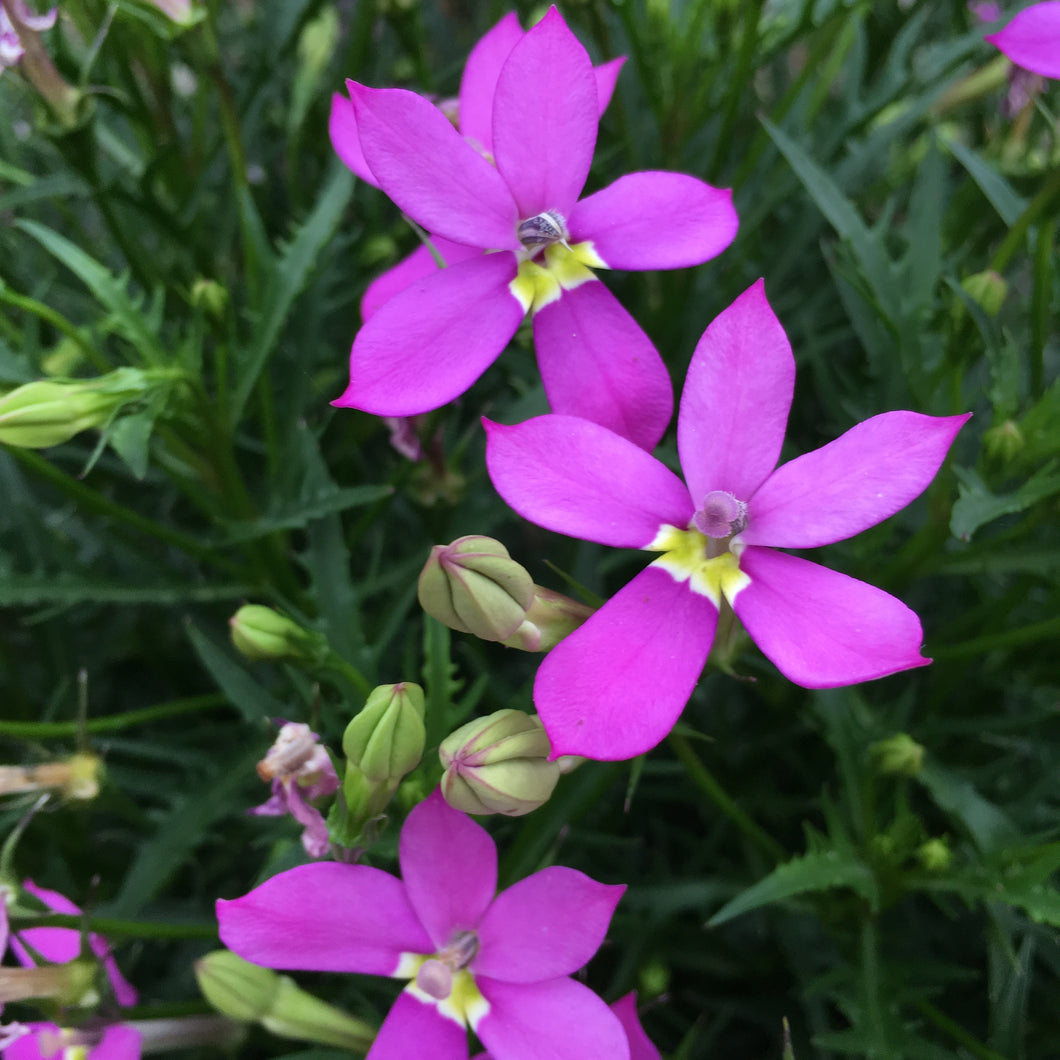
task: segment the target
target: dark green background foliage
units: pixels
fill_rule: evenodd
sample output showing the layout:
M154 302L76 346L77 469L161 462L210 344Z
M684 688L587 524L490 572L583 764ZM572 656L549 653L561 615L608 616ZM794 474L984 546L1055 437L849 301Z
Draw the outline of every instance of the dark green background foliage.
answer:
M630 887L586 980L610 1000L638 987L647 1029L667 1056L779 1058L786 1015L798 1057L1041 1058L1060 1057L1060 891L1058 666L1060 419L1056 226L1060 181L1056 83L1017 117L1002 113L1006 72L963 4L777 0L588 0L563 11L596 60L629 56L601 130L590 189L637 168L681 169L735 190L741 232L721 258L691 271L604 277L657 344L679 387L696 340L711 318L760 275L791 340L799 368L785 459L823 444L863 418L891 409L975 414L926 496L878 528L820 553L822 561L897 594L921 615L932 666L845 691L809 692L790 685L749 645L731 675L708 671L673 737L638 763L585 765L530 817L486 822L501 846L503 883L555 861ZM0 746L4 763L31 766L77 747L78 671L87 673L88 745L106 759L103 792L89 804L54 799L30 822L14 857L15 872L67 893L111 921L120 962L142 991L141 1016L202 1010L189 962L216 944L212 906L303 857L293 822L244 816L265 794L253 771L280 717L311 722L334 747L364 697L342 672L243 661L227 644L226 620L244 600L277 606L317 631L371 683L418 679L428 688L430 745L471 714L530 705L536 658L446 631L421 615L414 581L431 545L471 532L498 536L541 583L563 589L561 571L602 597L618 589L643 559L554 536L519 521L496 496L484 472L480 414L511 423L546 409L526 332L465 397L426 419L431 460L413 465L392 449L381 421L327 404L342 391L363 288L418 238L383 194L353 179L334 156L326 133L329 99L346 78L452 96L471 44L508 9L499 2L211 0L205 21L180 32L146 4L81 0L45 40L66 80L87 90L77 127L63 129L17 72L0 79L0 383L10 388L55 370L87 379L115 367L175 368L180 378L158 399L127 408L120 432L89 432L45 452L0 448ZM305 974L301 984L367 1020L380 1020L395 992L390 982ZM439 776L431 749L367 860L393 870L399 817ZM927 750L917 776L881 773L870 746L905 731ZM995 316L961 282L992 268L1008 283ZM241 1056L288 1055L298 1047L255 1030ZM227 290L228 304L213 314L193 292L204 277ZM927 840L943 841L950 864L924 863ZM2 809L5 833L27 813L21 798ZM517 3L524 25L540 8ZM675 460L672 431L660 453Z

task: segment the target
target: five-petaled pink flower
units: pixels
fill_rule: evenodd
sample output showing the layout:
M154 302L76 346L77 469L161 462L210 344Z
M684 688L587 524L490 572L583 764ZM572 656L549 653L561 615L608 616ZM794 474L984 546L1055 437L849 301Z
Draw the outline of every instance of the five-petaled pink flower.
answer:
M691 694L710 650L721 613L731 608L761 649L787 678L806 687L830 687L858 683L924 664L920 621L910 609L883 590L775 549L816 547L849 538L895 513L919 495L934 477L966 415L938 418L905 411L884 413L857 425L835 441L776 469L793 394L795 365L789 342L758 281L715 319L698 343L686 380L678 420L678 447L687 485L655 458L597 424L550 414L510 427L486 422L488 472L501 495L519 514L545 528L608 545L657 551L662 554L545 658L537 674L533 697L556 755L575 754L605 760L630 758L655 746L670 730Z
M1051 78L1060 79L1060 0L1048 0L1028 7L1021 11L1000 31L984 38L1000 50L1015 64L1034 73Z
M472 47L464 69L457 100L438 101L439 108L473 147L488 158L493 158L492 124L493 100L501 68L515 46L525 36L515 13L510 11ZM416 280L432 275L439 269L435 253L449 266L483 253L480 248L450 241L436 235L431 237L431 247L422 245L367 286L361 305L362 320L367 321L382 304ZM329 134L336 153L358 177L376 187L380 186L364 157L358 134L355 110L351 99L336 93L333 97L329 123ZM618 74L626 58L620 57L594 68L600 116L605 111L612 97Z
M398 89L374 90L349 81L360 150L379 187L410 217L434 236L471 249L472 255L417 280L385 302L358 333L351 352L349 388L335 403L386 416L410 415L437 408L464 392L502 351L528 312L533 313L535 343L545 391L553 410L591 419L650 449L663 434L672 412L669 375L651 341L592 272L592 268L667 269L699 265L724 250L735 236L737 221L729 191L716 189L691 176L672 172L636 172L579 201L592 161L600 109L598 82L588 55L554 8L509 51L496 75L489 126L461 105L461 135L438 108L418 94ZM488 127L493 165L465 137L479 139Z
M629 1048L622 1024L595 993L569 976L583 966L599 947L624 887L600 884L574 869L550 866L497 894L497 847L482 827L448 806L437 792L410 813L399 838L400 879L365 865L317 863L282 872L238 900L217 902L221 941L245 959L274 968L368 973L410 980L383 1023L368 1060L400 1060L423 1055L426 1042L431 1060L468 1060L467 1025L471 1026L494 1060L628 1060Z

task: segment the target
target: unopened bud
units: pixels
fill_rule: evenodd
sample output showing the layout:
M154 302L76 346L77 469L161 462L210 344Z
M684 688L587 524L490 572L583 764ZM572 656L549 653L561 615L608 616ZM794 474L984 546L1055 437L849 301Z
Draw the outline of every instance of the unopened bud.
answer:
M1008 285L1004 278L997 272L993 270L988 270L968 276L962 281L961 285L965 292L991 317L996 316L1000 311L1008 292Z
M892 774L910 776L915 776L919 773L923 763L925 748L905 733L898 733L893 736L875 743L871 746L870 751L877 769L882 774Z
M229 620L232 642L239 652L251 660L282 660L301 661L319 664L327 656L328 644L324 635L305 630L291 619L268 607L260 605L244 605Z
M594 608L580 603L565 595L534 584L534 599L526 614L523 622L513 635L503 641L506 646L532 652L547 652L586 621L594 612Z
M209 953L195 963L195 973L200 989L207 1000L219 1013L239 1022L259 1022L270 1032L280 1036L332 1045L363 1053L369 1048L376 1032L373 1028L302 990L288 977L250 963L230 952L221 950Z
M208 315L218 320L223 318L228 305L229 295L227 288L214 280L199 276L193 283L190 294L190 300L193 307L201 307Z
M542 805L549 799L561 774L559 763L548 760L552 750L539 718L514 709L504 709L487 717L475 719L455 731L441 743L439 753L445 772L441 781L441 792L450 805L464 813L518 816L528 813Z
M363 708L348 725L343 737L343 751L347 758L369 780L375 782L396 781L414 769L422 757L425 741L424 713L425 705L423 689L410 681L396 684L380 686L373 690Z
M434 546L419 579L418 598L425 612L450 628L491 641L503 641L517 632L534 600L534 584L528 572L511 557L503 544L488 537L473 535L460 538L446 546Z
M0 442L21 448L36 449L61 444L83 430L106 424L123 400L114 394L90 388L85 384L41 380L22 385L0 398Z
M916 851L916 856L922 867L929 872L942 872L949 868L952 862L953 854L946 840L941 838L934 838L926 841Z
M1022 431L1017 423L1010 419L994 427L989 428L984 434L983 441L984 449L990 457L1006 463L1015 458L1025 446L1026 442Z

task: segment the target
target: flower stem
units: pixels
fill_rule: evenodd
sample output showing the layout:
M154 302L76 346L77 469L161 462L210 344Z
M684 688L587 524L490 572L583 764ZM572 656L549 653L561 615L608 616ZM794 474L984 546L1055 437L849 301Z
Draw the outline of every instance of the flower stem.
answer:
M783 847L750 818L724 789L713 775L700 761L686 738L672 732L667 740L695 786L758 847L778 862L788 857Z
M227 697L220 694L206 694L166 702L135 710L85 721L53 722L25 722L0 719L0 735L29 739L66 738L79 736L82 732L95 733L117 731L143 723L230 705Z

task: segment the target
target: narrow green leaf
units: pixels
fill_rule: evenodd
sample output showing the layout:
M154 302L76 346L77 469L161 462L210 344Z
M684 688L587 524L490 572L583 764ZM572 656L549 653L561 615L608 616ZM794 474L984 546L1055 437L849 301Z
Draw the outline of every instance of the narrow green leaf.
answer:
M970 782L957 776L938 763L929 759L925 762L916 779L926 788L940 808L949 814L961 824L981 851L986 852L1001 848L1018 840L1019 831L1008 817L996 806L981 795Z
M188 635L201 661L229 700L240 712L247 721L258 722L267 717L282 717L285 712L284 706L256 681L225 651L189 621L187 625Z
M252 591L246 583L202 585L190 585L186 583L158 584L117 584L101 580L75 577L62 573L54 576L6 574L0 577L0 606L74 605L83 603L144 604L169 605L192 602L204 603L243 598Z
M231 410L232 424L237 423L262 370L278 341L294 300L307 283L321 250L334 234L352 194L355 179L345 167L337 166L331 179L320 194L315 208L276 262L276 268L270 271L262 299L264 308L251 345L243 354Z
M982 159L979 154L956 139L947 140L946 146L949 151L964 167L1007 226L1013 225L1027 207L1027 200L1018 194L998 171L996 167Z
M752 910L802 894L842 887L851 889L876 908L879 900L878 887L871 871L855 854L833 850L828 850L806 854L777 867L767 876L731 900L708 920L708 926L716 927Z
M230 544L256 539L280 530L303 528L312 521L386 498L393 493L393 488L386 485L367 485L344 488L333 488L322 492L309 501L300 501L295 505L268 512L256 520L229 523L229 532L225 537L225 543Z
M1021 512L1042 500L1060 492L1060 471L1054 461L1043 467L1013 492L1000 495L992 494L974 469L956 466L954 470L958 479L958 498L952 510L950 529L955 537L967 541L982 526L1002 516Z

